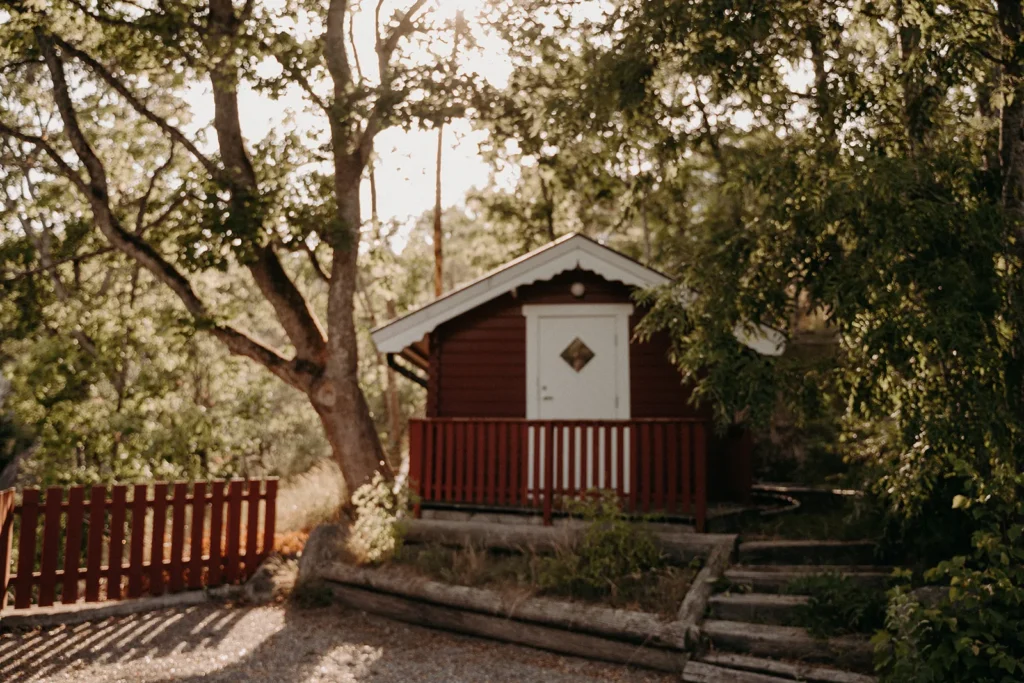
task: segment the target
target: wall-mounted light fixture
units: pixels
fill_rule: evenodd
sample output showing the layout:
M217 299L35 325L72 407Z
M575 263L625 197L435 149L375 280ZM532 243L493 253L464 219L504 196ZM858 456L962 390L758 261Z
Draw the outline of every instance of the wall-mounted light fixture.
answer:
M574 282L570 287L570 293L576 298L582 298L586 291L585 285L580 282Z

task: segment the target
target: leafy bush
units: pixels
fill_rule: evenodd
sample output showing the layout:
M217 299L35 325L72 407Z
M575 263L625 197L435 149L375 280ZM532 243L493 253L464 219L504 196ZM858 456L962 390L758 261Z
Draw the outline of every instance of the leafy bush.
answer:
M404 532L400 519L408 509L410 504L410 494L406 487L396 487L378 472L374 477L373 481L358 488L352 495L352 503L356 510L356 518L349 535L349 550L363 563L376 564L387 561L400 549Z
M860 585L849 578L836 573L827 573L797 579L788 586L788 592L809 596L808 603L795 609L795 624L804 627L815 636L823 638L850 633L875 632L884 626L886 610L886 594L882 591Z
M942 681L970 681L974 683L1009 683L1024 680L1024 547L1021 542L1024 534L1024 502L1016 505L1016 523L974 533L974 551L970 556L958 556L939 565L925 575L926 580L942 587L942 597L930 603L904 588L896 588L891 593L884 632L876 636L876 661L885 681L935 683Z
M540 587L550 592L591 597L616 594L643 580L646 572L663 568L666 563L653 535L647 530L629 523L624 517L614 494L600 493L576 504L570 512L590 523L579 539L572 547L560 548L553 557L544 558L540 570Z

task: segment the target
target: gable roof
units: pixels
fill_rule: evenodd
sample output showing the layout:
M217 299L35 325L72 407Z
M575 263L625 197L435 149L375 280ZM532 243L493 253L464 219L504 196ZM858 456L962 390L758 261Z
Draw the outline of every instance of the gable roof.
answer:
M372 330L372 337L380 353L398 353L421 340L440 325L519 287L552 278L560 273L578 268L591 271L611 281L618 281L627 285L645 288L667 284L671 281L669 277L583 235L571 233L505 264L475 280L440 297L423 306ZM781 336L768 344L762 339L737 331L737 339L760 353L774 355L774 351L781 343Z

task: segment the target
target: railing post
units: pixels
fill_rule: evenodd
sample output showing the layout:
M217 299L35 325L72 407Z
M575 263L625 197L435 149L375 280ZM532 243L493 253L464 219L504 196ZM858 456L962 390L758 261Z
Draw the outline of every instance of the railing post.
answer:
M410 420L409 429L409 488L414 497L413 515L418 519L421 515L421 506L423 487L423 439L424 422L417 420Z
M544 433L544 490L543 517L544 525L549 526L552 524L552 507L553 503L552 498L554 494L554 450L553 425L550 421L543 425Z
M276 501L278 486L278 478L269 478L266 483L265 511L264 526L264 534L261 552L261 561L267 557L273 550L274 546L274 539L276 528Z
M696 506L695 517L696 532L703 533L706 529L707 498L706 437L704 423L697 423L694 427L694 444L696 491L695 502Z

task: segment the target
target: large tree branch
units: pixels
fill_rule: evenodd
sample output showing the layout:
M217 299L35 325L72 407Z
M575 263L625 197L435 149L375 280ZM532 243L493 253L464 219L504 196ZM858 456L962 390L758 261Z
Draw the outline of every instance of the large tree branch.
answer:
M216 180L223 180L223 171L208 157L179 129L168 122L166 118L159 116L145 105L125 84L93 57L57 36L50 35L51 39L65 52L73 56L84 64L121 96L138 113L156 125L174 141L182 145L206 170Z
M237 68L229 57L220 57L210 73L214 99L214 125L221 155L225 165L232 194L231 210L237 219L255 223L262 220L258 210L253 209L254 200L259 194L258 182L242 135L237 94L238 88ZM271 243L259 248L254 259L246 264L262 294L272 306L278 319L296 350L299 357L314 363L322 363L326 352L325 334L308 303L284 269ZM210 0L210 31L220 41L219 52L230 55L233 51L226 48L235 39L238 26L231 0Z
M300 390L308 391L318 372L300 359L290 361L241 332L227 325L215 323L203 303L184 276L143 239L125 230L110 207L105 168L81 130L70 95L63 64L53 43L45 33L37 29L36 38L51 75L53 94L65 131L88 174L87 183L62 160L62 171L71 171L78 187L85 193L100 231L113 246L147 269L159 281L171 289L202 328L206 329L223 343L232 353L245 356L257 361L281 379ZM53 149L47 145L43 149Z

